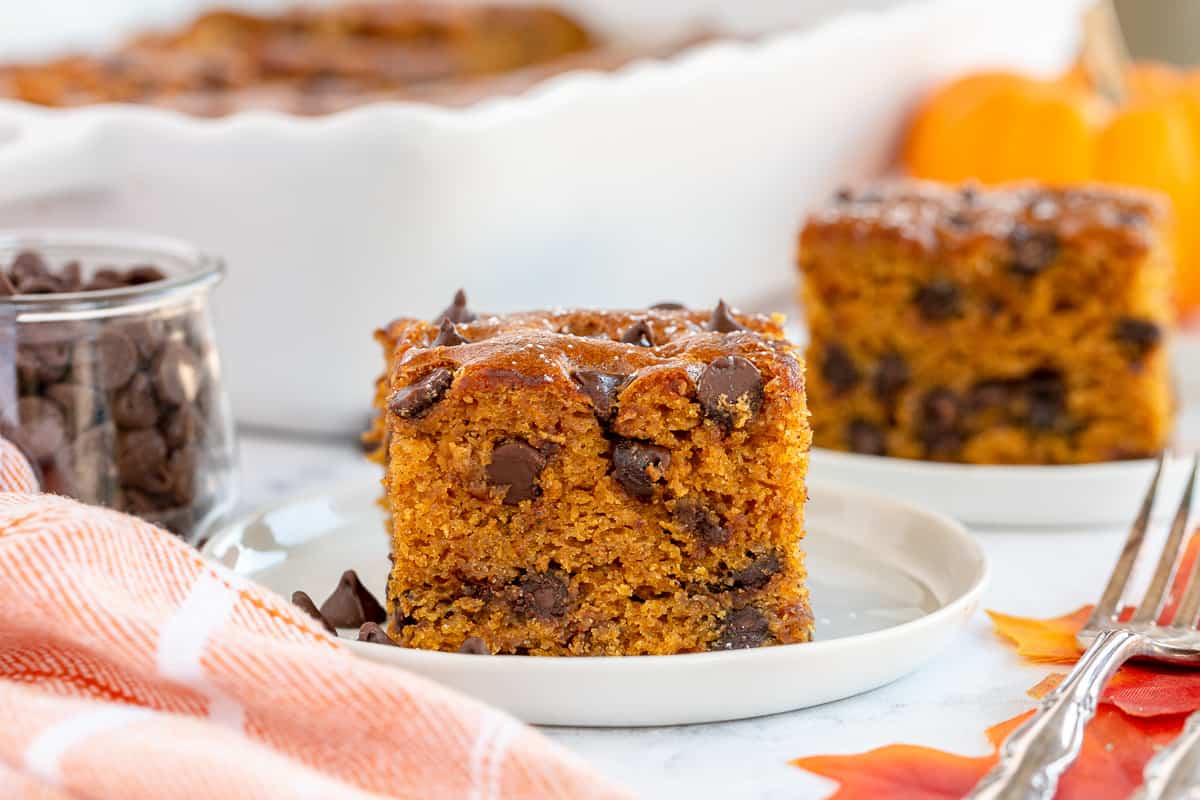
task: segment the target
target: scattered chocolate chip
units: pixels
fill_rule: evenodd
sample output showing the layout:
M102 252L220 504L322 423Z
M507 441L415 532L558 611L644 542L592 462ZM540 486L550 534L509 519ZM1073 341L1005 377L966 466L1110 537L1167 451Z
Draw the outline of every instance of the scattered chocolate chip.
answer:
M1162 328L1157 324L1148 320L1129 317L1124 317L1117 320L1114 326L1112 335L1116 341L1127 347L1133 361L1140 361L1162 341Z
M760 589L766 586L770 579L783 568L777 554L771 553L759 556L745 567L734 572L731 577L734 588L749 589Z
M1025 225L1017 224L1007 239L1012 253L1009 269L1016 275L1029 278L1035 277L1051 265L1057 257L1059 249L1059 241L1057 235L1052 231L1033 229Z
M480 637L476 636L466 638L462 645L458 648L458 652L463 654L484 655L490 655L490 650L484 640Z
M1066 413L1066 387L1061 374L1054 370L1036 370L1027 381L1027 422L1030 428L1037 430L1054 430L1059 427Z
M712 650L729 650L750 648L760 646L766 642L770 633L769 624L760 610L748 606L732 612L727 616L722 632L712 646Z
M827 345L823 354L821 369L821 374L836 395L841 395L853 389L861 379L861 374L847 350L841 345L835 342Z
M291 597L291 602L309 616L321 623L324 628L330 633L336 634L336 630L321 614L314 602L308 594L302 591L294 591Z
M156 267L151 265L135 265L126 272L124 278L126 285L131 286L142 285L159 281L164 280L166 276L163 271Z
M559 576L548 573L532 573L524 577L519 585L519 592L515 607L522 616L549 619L566 615L569 592L566 582Z
M19 423L24 434L25 444L34 460L44 461L52 458L65 441L66 424L63 412L56 403L44 398L33 396L21 397L17 405L17 412Z
M764 382L761 374L753 363L741 356L722 356L710 362L702 374L697 385L697 397L706 416L727 428L740 427L760 411L764 400Z
M96 381L98 388L108 392L124 386L137 370L138 358L136 349L128 337L116 330L105 330L96 341Z
M358 641L376 644L380 644L394 646L399 646L378 623L371 621L361 624L357 637Z
M893 402L910 380L910 371L907 361L897 353L889 353L882 356L877 363L872 379L872 388L875 395L880 401L887 403Z
M686 530L696 537L700 543L706 547L720 546L728 542L731 534L724 526L719 515L695 499L686 496L679 498L676 502L673 514L674 519Z
M507 505L518 505L521 501L535 499L541 491L536 480L547 463L545 456L527 443L519 441L509 441L493 449L492 459L485 469L489 484L500 487L507 486L507 492L503 501Z
M463 290L459 289L455 294L451 304L432 320L439 325L444 319L456 324L474 322L478 316L467 308L467 298Z
M111 407L112 419L123 428L146 428L154 426L158 422L159 409L152 385L148 377L144 374L139 373L132 378L127 385L115 394Z
M886 434L879 425L863 419L855 419L850 422L847 431L847 445L851 451L862 454L881 456L887 454Z
M331 624L338 628L358 628L366 622L383 623L386 619L386 611L371 593L365 588L354 570L346 570L342 575L335 590L320 607L320 613Z
M461 345L467 343L467 340L460 335L454 323L447 317L443 317L439 327L438 333L430 345L432 347L440 347L438 346L451 347Z
M651 309L660 310L685 310L686 306L682 303L674 301L661 301L650 306Z
M705 326L705 330L724 333L747 330L733 315L729 307L724 300L720 300L714 310L711 317Z
M389 399L388 406L390 411L401 418L418 418L427 412L442 399L453 383L453 373L447 368L436 368L411 384L394 392Z
M603 422L610 422L615 413L621 386L626 381L628 376L591 370L578 370L572 374L572 379L587 398L591 401L597 417Z
M196 397L199 390L201 373L199 362L194 352L182 342L172 341L166 344L155 359L152 371L155 388L159 397L165 402L174 405L181 405L192 402Z
M122 433L117 439L117 470L123 485L153 493L163 493L169 490L171 482L167 469L168 448L161 434L156 429L142 429Z
M654 343L649 325L645 320L639 320L627 329L620 337L621 342L629 344L635 344L642 347L653 347Z
M961 315L963 304L961 290L956 283L948 279L936 279L918 288L914 296L914 301L921 315L925 320L933 322L941 322Z
M633 440L621 440L614 448L612 457L614 468L614 477L630 495L644 499L652 497L655 483L663 478L671 462L671 452L663 447Z

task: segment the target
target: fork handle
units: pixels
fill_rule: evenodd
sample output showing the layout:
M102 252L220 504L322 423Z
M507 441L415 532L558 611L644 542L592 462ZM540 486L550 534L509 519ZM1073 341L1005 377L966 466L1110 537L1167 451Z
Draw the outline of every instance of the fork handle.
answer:
M1120 666L1145 648L1142 635L1126 630L1107 630L1099 634L1064 681L1041 702L1034 715L1015 730L1000 748L999 761L979 782L968 797L974 800L1048 800L1053 797L1060 777L1077 757L1082 746L1085 727L1094 714L1104 687Z
M1195 712L1188 718L1183 732L1172 742L1156 754L1147 764L1143 772L1144 784L1130 800L1197 800L1200 796L1200 728L1200 712Z

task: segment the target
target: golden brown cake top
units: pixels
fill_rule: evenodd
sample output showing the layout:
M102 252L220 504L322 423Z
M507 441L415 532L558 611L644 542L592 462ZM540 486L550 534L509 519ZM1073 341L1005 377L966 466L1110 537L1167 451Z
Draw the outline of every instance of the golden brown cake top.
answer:
M714 309L690 310L675 307L616 311L570 310L537 311L497 316L476 315L466 309L465 302L451 306L433 322L413 319L397 319L376 335L393 356L388 384L393 389L406 389L424 381L445 381L445 386L433 385L434 395L446 391L451 373L458 388L565 386L584 393L601 406L618 386L632 379L653 380L654 373L677 374L680 369L697 382L715 360L726 358L751 362L763 380L781 379L781 391L803 390L803 373L794 348L783 336L782 317L736 313L722 303Z
M996 188L967 184L959 186L901 179L839 190L827 204L809 216L801 236L802 246L824 240L890 240L904 242L927 252L969 249L997 241L1010 244L1018 258L1025 254L1035 259L1062 242L1073 243L1101 240L1112 243L1124 252L1145 252L1153 243L1155 232L1167 220L1167 203L1155 193L1098 185L1064 188L1017 184Z

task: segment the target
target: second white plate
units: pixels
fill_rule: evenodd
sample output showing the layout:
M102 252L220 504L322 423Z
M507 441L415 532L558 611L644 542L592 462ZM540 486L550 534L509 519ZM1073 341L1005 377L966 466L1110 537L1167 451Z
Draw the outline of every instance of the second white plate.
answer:
M736 651L667 656L574 658L461 655L347 641L348 646L362 656L417 673L501 707L527 722L555 725L630 726L707 722L768 714L819 704L873 689L909 673L941 651L976 610L988 571L981 546L957 523L940 515L866 493L817 485L812 490L807 512L809 581L817 622L816 642ZM382 597L388 563L388 543L376 501L378 485L357 483L309 495L254 515L213 536L203 552L285 596L302 589L319 601L331 591L343 569L355 568L365 584Z

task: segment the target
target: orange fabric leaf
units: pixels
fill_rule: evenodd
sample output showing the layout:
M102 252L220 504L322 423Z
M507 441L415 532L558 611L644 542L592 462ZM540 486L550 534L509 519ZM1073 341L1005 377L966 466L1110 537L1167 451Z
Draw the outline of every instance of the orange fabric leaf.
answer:
M1092 606L1084 606L1066 615L1049 619L1040 619L1012 616L989 610L987 612L999 634L1016 644L1018 654L1032 660L1071 663L1078 659L1081 651L1075 637L1092 610Z

